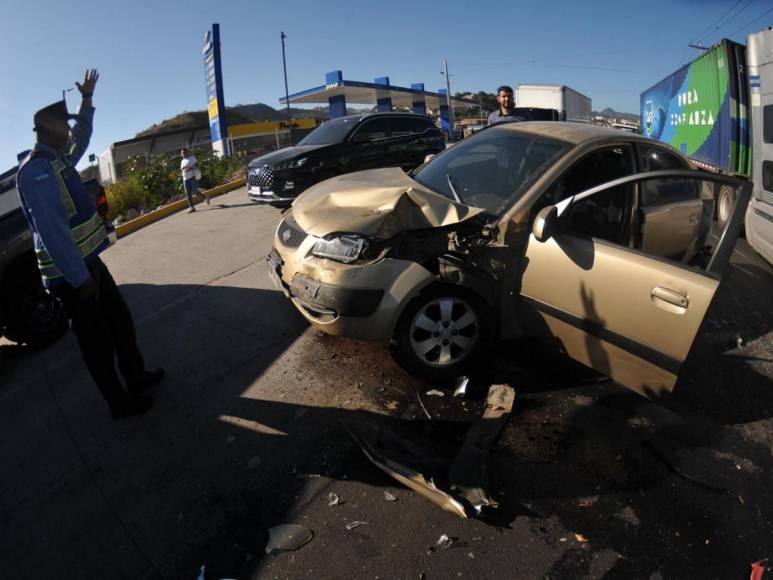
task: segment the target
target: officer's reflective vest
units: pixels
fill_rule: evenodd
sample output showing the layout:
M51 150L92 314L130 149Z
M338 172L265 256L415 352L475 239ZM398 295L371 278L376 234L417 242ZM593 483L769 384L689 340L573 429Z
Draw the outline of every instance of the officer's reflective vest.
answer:
M32 158L42 157L48 161L54 178L57 182L61 191L63 205L68 217L71 237L77 247L82 258L86 261L100 253L108 244L107 231L101 218L96 211L94 203L84 186L77 171L68 163L64 162L49 152L35 149L22 165ZM43 244L37 232L33 230L33 241L39 270L45 286L50 287L65 282L63 274L56 265ZM25 206L25 212L30 214Z

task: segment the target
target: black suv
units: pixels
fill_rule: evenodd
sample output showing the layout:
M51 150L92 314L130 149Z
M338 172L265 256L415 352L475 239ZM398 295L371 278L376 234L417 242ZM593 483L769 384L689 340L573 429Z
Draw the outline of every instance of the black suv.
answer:
M425 155L438 153L445 148L444 136L429 117L411 113L373 113L362 115L345 116L328 121L307 135L297 146L284 148L257 158L249 163L247 182L249 198L254 201L279 206L287 206L304 190L314 184L340 174L375 168L399 166L408 171L424 162Z

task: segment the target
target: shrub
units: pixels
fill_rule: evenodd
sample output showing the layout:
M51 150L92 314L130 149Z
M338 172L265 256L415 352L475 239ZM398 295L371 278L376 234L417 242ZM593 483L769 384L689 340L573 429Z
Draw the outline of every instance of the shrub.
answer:
M133 207L139 211L150 210L168 202L182 192L182 185L179 153L165 153L146 158L138 156L128 159L125 168L125 177L106 188L110 209L109 215L110 219L125 213ZM203 189L208 189L223 183L244 166L244 161L237 158L217 157L211 149L200 148L193 151L198 160L202 175L199 185Z

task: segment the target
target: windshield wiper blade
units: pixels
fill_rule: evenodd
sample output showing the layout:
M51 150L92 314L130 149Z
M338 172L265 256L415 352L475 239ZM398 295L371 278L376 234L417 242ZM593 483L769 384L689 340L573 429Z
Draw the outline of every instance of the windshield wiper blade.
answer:
M446 179L448 184L455 199L459 203L463 203L456 189L455 185L454 180L450 173L446 173Z

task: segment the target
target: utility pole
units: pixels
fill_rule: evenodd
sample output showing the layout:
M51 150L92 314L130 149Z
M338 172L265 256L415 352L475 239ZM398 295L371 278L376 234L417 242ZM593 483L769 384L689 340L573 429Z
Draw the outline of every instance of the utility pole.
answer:
M289 96L287 78L286 62L285 53L285 39L286 37L285 32L281 31L282 55L283 59L284 79L286 98L287 117L289 122L290 118L290 111Z
M447 60L444 60L444 71L441 71L441 74L445 76L446 83L447 97L447 105L449 113L450 134L449 138L453 139L454 115L451 98L450 80L450 76L448 70Z

